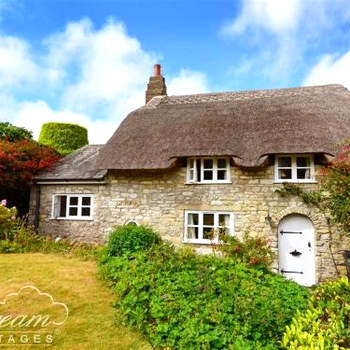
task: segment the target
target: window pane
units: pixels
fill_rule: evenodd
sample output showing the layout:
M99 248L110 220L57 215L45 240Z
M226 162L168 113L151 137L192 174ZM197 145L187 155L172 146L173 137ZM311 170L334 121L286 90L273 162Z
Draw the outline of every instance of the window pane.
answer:
M194 170L190 170L189 173L189 180L194 181Z
M290 169L279 169L278 172L279 179L291 179L292 177L292 170Z
M83 207L82 210L82 216L90 216L90 208L88 207Z
M82 205L85 205L90 206L91 204L91 197L83 197L82 200Z
M201 160L199 159L197 159L196 162L197 178L193 180L200 182L201 180Z
M227 171L225 170L218 170L217 173L217 180L226 180L226 175Z
M203 228L203 239L207 239L212 240L214 239L214 229L212 228Z
M204 171L204 180L213 180L213 171L211 170L207 171Z
M66 196L59 196L59 217L66 217L67 198Z
M194 162L195 160L194 159L190 159L189 162L189 166L190 168L194 168Z
M212 169L213 167L213 159L204 159L204 169Z
M309 179L311 178L311 174L310 169L297 169L297 179Z
M188 227L187 232L188 239L198 239L198 227Z
M198 223L198 214L188 214L188 224L191 225L198 225L199 221Z
M212 226L214 226L214 214L203 214L203 225Z
M78 205L78 197L70 197L70 199L69 204L72 205Z
M225 227L229 227L230 225L230 215L228 214L219 214L219 226Z
M76 207L72 207L70 208L69 209L69 216L77 216L78 214L78 208Z
M297 163L297 167L310 167L310 158L308 157L297 157L296 161Z
M226 159L218 159L218 168L226 168Z
M291 157L279 157L278 160L278 166L281 167L291 167L292 163L291 161Z

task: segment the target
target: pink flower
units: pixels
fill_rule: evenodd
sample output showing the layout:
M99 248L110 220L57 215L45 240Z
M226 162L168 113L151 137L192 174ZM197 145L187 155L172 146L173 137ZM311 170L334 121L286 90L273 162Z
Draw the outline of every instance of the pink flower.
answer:
M161 297L162 299L166 299L166 295L164 293Z
M4 199L2 200L1 201L1 205L6 206L7 206L7 201L8 200Z

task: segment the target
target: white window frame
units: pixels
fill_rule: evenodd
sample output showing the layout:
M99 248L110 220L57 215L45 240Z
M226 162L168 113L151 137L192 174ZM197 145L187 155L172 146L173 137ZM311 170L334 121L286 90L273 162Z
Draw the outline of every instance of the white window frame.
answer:
M228 157L191 157L187 159L187 169L186 184L202 184L225 183L231 183L230 160ZM204 160L213 160L213 166L212 170L213 174L213 180L204 180ZM225 170L227 175L227 179L223 180L217 180L218 170ZM226 159L226 168L218 168L218 159ZM196 165L198 158L200 161L200 176L201 180L199 181L193 180L198 178L197 175L197 165ZM190 177L191 173L191 169L193 172L194 179ZM191 161L193 161L193 167L190 166ZM210 169L206 169L207 171Z
M229 235L232 236L234 235L234 216L233 212L227 211L203 211L189 210L185 210L184 231L183 243L207 244L219 244L219 238L217 234L212 240L208 239L203 239L203 227L206 227L203 224L203 218L204 214L214 214L214 230L219 229L219 215L222 214L226 215L230 215ZM188 225L188 214L198 214L198 227L198 231L199 239L192 239L188 238L188 227L193 227Z
M315 174L314 155L310 154L309 155L299 154L281 154L275 156L275 182L278 183L282 183L286 182L293 183L316 183L315 176ZM293 170L292 171L292 178L290 179L280 179L279 176L279 169L283 169L286 168ZM310 179L298 179L297 176L297 169L307 169L310 168ZM309 158L310 162L310 167L297 167L297 160L296 162L297 157L302 157ZM279 158L283 158L284 157L290 157L291 159L291 167L280 167L278 166L278 162Z
M52 211L51 213L52 219L61 220L83 220L88 221L93 220L93 208L94 196L91 194L67 194L64 193L60 194L54 194L52 197ZM67 196L66 215L67 216L63 217L56 215L56 212L58 208L56 208L57 204L57 197ZM90 209L90 216L83 216L81 215L83 207L89 207ZM78 215L76 216L69 215L69 208L71 208L72 207L77 207L77 209ZM70 199L72 197L78 197L78 204L76 205L69 205ZM82 205L82 198L84 197L89 197L90 199L90 205Z

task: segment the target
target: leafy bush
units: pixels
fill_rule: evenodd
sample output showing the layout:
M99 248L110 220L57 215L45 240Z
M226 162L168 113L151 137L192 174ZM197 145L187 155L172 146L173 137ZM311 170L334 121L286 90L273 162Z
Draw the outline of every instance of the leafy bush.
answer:
M45 145L50 146L57 150L61 155L67 155L84 146L88 144L88 133L86 128L80 126L75 124L63 123L54 123L52 122L43 124L39 137L39 142Z
M350 349L350 284L347 279L343 278L338 281L325 283L316 288L310 300L307 312L298 312L291 325L287 327L282 340L282 345L287 349L313 349L317 350L328 349Z
M11 237L16 226L16 222L15 224L16 219L17 211L15 207L11 208L6 207L7 203L5 199L0 202L0 239L8 239Z
M231 257L234 261L238 263L242 263L248 266L269 269L275 257L275 253L271 250L270 245L268 240L263 237L255 237L251 236L247 233L245 233L241 240L235 237L224 235L220 238L221 242L218 246L217 249L222 252L226 256Z
M30 183L34 175L40 171L52 166L61 157L52 148L41 145L34 141L24 140L11 142L7 140L0 139L0 198L7 198L10 206L16 206L20 214L23 215L28 211L29 201Z
M101 258L101 267L104 275L111 283L119 299L115 306L121 309L127 324L136 327L143 332L155 348L189 349L277 349L280 337L298 309L304 310L307 304L308 290L283 277L260 269L247 268L230 257L220 258L212 255L206 256L198 256L188 249L176 251L172 245L161 242L156 244L148 244L144 250L138 249L129 254L123 254L131 251L118 249L113 256L106 254Z
M84 259L96 259L101 253L102 247L86 243L70 241L71 240L58 238L54 239L47 236L44 236L37 233L32 226L28 225L26 222L19 218L15 219L7 216L7 220L10 220L8 227L7 234L3 234L1 223L2 223L1 215L2 207L0 204L0 253L25 253L29 252L52 253L56 253L63 254L67 256L75 256ZM8 211L15 209L13 208Z
M5 139L11 142L18 141L26 139L28 140L32 140L33 134L32 136L32 132L24 128L15 126L7 122L1 122L0 125L0 139Z
M153 244L159 244L161 240L160 236L152 231L152 229L141 226L137 226L132 224L128 224L128 225L116 227L110 234L106 253L107 251L108 256L119 256L132 253L150 248Z

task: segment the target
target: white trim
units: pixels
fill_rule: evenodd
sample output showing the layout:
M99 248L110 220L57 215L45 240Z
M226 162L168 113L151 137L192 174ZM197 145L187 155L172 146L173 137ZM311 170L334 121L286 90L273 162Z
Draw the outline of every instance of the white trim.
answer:
M205 210L201 211L195 210L185 210L184 213L185 217L184 224L184 228L183 243L206 244L219 244L218 235L213 240L207 239L203 239L203 214L214 214L214 227L213 225L214 230L219 227L218 223L218 219L220 214L228 215L230 216L229 221L229 235L232 236L234 235L234 216L233 212L227 211L219 211ZM187 238L187 231L189 226L188 221L188 214L198 214L198 225L190 226L191 227L198 227L198 233L199 239L191 239Z
M94 194L82 194L68 193L70 194L64 193L57 193L52 196L52 200L51 219L58 220L66 220L89 221L93 220L93 212ZM66 213L65 217L56 216L54 211L58 209L57 208L58 203L56 203L56 198L62 196L67 196ZM70 205L68 200L72 197L78 197L78 201L77 205ZM90 216L82 216L81 213L83 208L90 208ZM90 205L82 205L82 197L90 197ZM79 214L75 216L73 215L69 215L69 209L77 207L77 214Z
M315 173L314 154L279 154L275 156L274 167L274 182L277 183L318 183L315 179ZM279 169L291 169L292 175L292 179L281 179L278 177ZM310 179L297 179L297 169L310 169ZM310 162L310 167L297 167L296 162L297 157L304 157L309 158ZM278 159L282 157L287 157L291 158L291 167L278 167Z
M188 157L187 160L186 184L224 184L231 183L230 159L227 157ZM195 179L198 179L197 168L197 160L200 160L200 181L194 180L190 179L190 171L193 170L194 176ZM223 180L218 180L217 175L219 170L225 170L227 179ZM213 167L209 169L204 169L204 160L213 160ZM213 180L204 180L204 171L211 171L213 176ZM226 159L226 168L218 168L218 159ZM193 159L194 163L194 167L190 167L190 163Z

